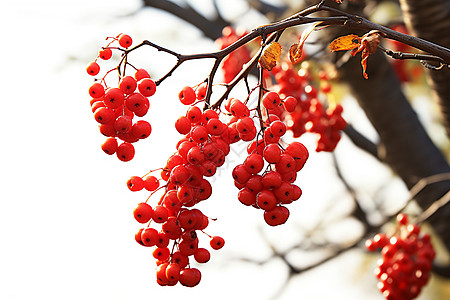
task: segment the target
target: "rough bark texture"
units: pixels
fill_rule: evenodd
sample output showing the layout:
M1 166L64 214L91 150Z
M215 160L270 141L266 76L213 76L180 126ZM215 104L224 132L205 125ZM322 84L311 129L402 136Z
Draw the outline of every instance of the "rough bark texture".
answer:
M449 48L450 46L450 0L400 0L405 23L408 29L412 35L422 38ZM429 73L429 81L435 93L440 105L443 118L447 131L447 133L450 137L450 68L446 68L438 72L430 70L426 71Z

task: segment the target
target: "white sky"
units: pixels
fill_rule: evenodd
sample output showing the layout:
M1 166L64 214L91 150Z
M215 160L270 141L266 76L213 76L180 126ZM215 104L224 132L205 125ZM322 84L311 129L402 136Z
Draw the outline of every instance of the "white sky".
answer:
M219 219L208 227L208 232L224 236L227 247L214 253L210 262L200 268L203 274L201 285L193 289L178 287L163 288L156 285L151 250L138 246L134 241L134 233L139 227L132 217L133 208L147 197L146 193L130 193L124 184L131 175L143 175L150 169L159 167L174 150L177 136L170 127L185 108L178 104L173 97L180 86L198 83L206 76L208 65L187 66L167 82L152 99L148 119L154 128L150 139L136 143L136 158L128 164L102 153L99 146L103 141L90 111L87 89L92 82L85 72L85 65L94 58L105 37L124 31L139 41L146 38L181 51L201 51L206 48L213 49L213 43L200 39L196 30L178 31L182 24L164 14L148 10L130 18L125 16L140 6L138 1L67 1L7 1L0 12L2 72L2 113L0 124L2 129L0 199L0 300L94 299L98 300L168 298L183 295L184 299L205 299L211 295L216 299L265 299L282 285L286 276L286 270L282 263L275 261L262 267L244 263L234 263L230 259L237 256L262 259L271 253L258 230L261 225L280 247L286 247L298 238L298 227L308 225L308 216L316 216L324 209L319 199L329 197L325 189L306 185L320 178L325 181L333 175L320 174L310 168L300 177L305 201L289 207L294 216L284 229L267 229L260 213L239 204L230 179L230 170L221 171L220 180L213 181L213 196L200 207L206 214ZM345 257L295 279L281 299L320 299L331 295L333 299L380 299L371 272L375 260L361 255L357 251L348 253ZM151 56L135 59L149 65L154 75L166 64ZM327 162L312 153L311 164L320 170L325 170ZM354 160L365 160L365 156L355 155ZM229 158L236 163L241 160L235 156ZM345 205L335 208L345 213ZM364 178L364 169L361 174L355 182Z

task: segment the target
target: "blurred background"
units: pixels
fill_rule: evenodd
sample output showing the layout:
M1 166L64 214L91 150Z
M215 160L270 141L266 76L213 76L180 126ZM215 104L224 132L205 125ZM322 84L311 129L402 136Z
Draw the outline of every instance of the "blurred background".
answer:
M208 227L208 234L224 236L227 246L212 253L211 261L201 266L202 282L195 288L161 287L155 282L154 260L149 249L139 246L133 239L139 227L131 214L135 206L149 196L144 192L131 193L125 185L128 178L162 166L175 149L179 136L173 125L175 120L186 112L176 97L182 86L198 84L204 80L212 67L211 61L187 62L158 88L145 119L153 125L151 137L136 144L136 157L126 164L106 155L99 149L104 140L98 130L89 105L88 87L92 84L92 78L86 74L86 64L95 58L106 37L127 33L133 38L134 44L148 40L180 53L203 53L217 50L214 40L220 36L222 24L249 30L292 14L309 3L294 1L197 0L185 1L107 1L65 0L60 1L4 1L0 14L2 71L2 115L0 119L3 136L1 148L0 269L0 299L147 299L161 297L236 299L382 299L373 270L379 255L364 250L363 241L372 234L366 228L388 228L393 215L409 201L411 182L407 182L386 163L359 148L345 133L334 154L314 152L315 137L307 135L300 139L310 150L310 159L298 176L297 183L304 191L301 200L290 206L291 216L284 226L269 229L260 212L243 206L237 199L231 173L233 166L243 161L246 144L236 143L224 166L211 180L213 196L198 206L207 216L218 219ZM414 77L399 83L425 130L445 161L449 156L449 144L437 102L433 98L422 71ZM347 85L336 78L332 83L334 96L344 107L344 118L375 145L380 141L380 131L374 127ZM174 63L173 57L144 49L132 57L133 64L146 68L154 78L161 78ZM434 274L419 299L447 299L450 295L449 279ZM401 16L401 9L395 1L374 1L363 4L379 5L370 14L375 21L385 23ZM185 10L185 16L202 16L211 23L196 26L174 15L173 6L161 7L169 3ZM448 264L445 243L437 245L440 261ZM411 201L406 210L416 216L420 213L422 206ZM356 208L363 209L365 223L355 214ZM245 95L243 86L235 93ZM248 78L251 84L256 84L256 78ZM312 53L318 47L310 44ZM362 77L359 64L356 72Z

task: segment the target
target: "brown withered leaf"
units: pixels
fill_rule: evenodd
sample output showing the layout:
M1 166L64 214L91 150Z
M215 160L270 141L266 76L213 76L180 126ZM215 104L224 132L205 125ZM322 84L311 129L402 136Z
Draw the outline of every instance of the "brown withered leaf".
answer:
M371 31L361 37L361 43L358 48L352 49L351 53L353 56L360 52L361 52L361 63L363 70L363 75L365 79L368 79L368 76L366 72L367 66L367 60L370 54L374 54L377 49L380 42L379 38L381 36L379 32L375 31Z
M289 51L289 55L290 61L294 64L298 63L301 59L303 52L303 47L306 40L313 31L314 31L315 27L322 23L322 21L313 24L308 27L303 31L301 35L298 43L294 43L290 48Z
M270 71L276 66L277 62L280 58L281 54L281 45L276 42L272 42L267 48L264 52L262 56L260 57L259 62L262 67L267 70Z
M349 34L351 35L342 36L337 38L330 43L329 48L331 52L343 50L349 50L354 49L360 46L361 42L361 38L354 34Z

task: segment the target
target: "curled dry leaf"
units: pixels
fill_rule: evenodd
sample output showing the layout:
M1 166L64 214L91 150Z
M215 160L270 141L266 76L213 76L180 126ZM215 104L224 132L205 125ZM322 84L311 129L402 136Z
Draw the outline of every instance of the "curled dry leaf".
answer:
M322 22L317 22L311 25L305 29L302 33L300 37L299 42L292 45L291 46L289 50L289 57L292 63L294 64L298 63L301 59L303 52L303 47L306 40L316 27L317 26L323 22L321 21Z
M354 49L360 46L361 42L361 38L354 34L349 34L351 35L342 36L337 38L330 43L329 48L331 52L343 50L349 50Z
M280 58L281 54L281 45L276 42L272 42L267 48L259 60L260 65L265 69L269 71L270 71L276 66L277 62Z
M361 64L363 68L363 74L364 78L368 79L368 76L366 72L367 66L367 60L370 54L373 54L377 50L380 40L381 33L377 31L371 31L366 34L361 37L361 38L353 34L337 38L330 43L329 47L332 53L333 51L346 50L352 50L351 53L353 56L360 52L362 57Z

